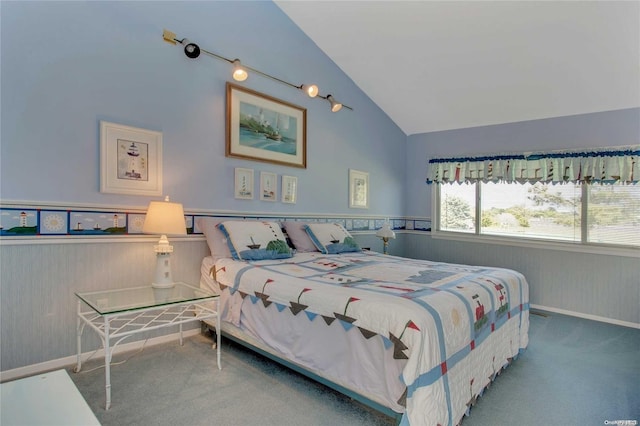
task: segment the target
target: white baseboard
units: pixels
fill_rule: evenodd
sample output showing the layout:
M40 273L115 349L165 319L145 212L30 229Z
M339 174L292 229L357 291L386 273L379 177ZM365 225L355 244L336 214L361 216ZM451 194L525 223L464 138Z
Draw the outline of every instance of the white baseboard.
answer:
M66 357L52 360L40 363L0 372L0 383L47 372L58 369L70 367L75 365L77 361L77 356L73 355ZM145 344L145 339L116 346L113 353L115 355L120 353L139 349L143 346L148 347L172 341L178 341L181 333L177 332L176 333L160 336L148 339ZM82 359L83 361L89 356L93 354L92 359L97 358L104 358L104 349L99 349L94 355L94 351L82 353ZM182 331L184 338L199 334L201 329L196 329Z
M640 329L640 323L636 323L618 320L594 315L577 312L556 308L544 306L540 305L530 304L530 308L545 311L553 312L566 315L597 321L631 328Z

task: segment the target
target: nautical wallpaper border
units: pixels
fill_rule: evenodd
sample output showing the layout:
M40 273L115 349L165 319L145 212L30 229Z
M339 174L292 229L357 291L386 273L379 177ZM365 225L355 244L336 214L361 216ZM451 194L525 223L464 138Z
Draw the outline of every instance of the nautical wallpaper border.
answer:
M0 207L0 237L36 238L44 236L69 237L87 237L140 236L146 213L138 211L86 209L80 208L21 206L19 207ZM308 215L250 214L228 213L185 213L185 224L188 235L203 235L194 222L197 217L216 217L222 219L248 219L278 221L286 220L324 223L335 222L344 226L347 230L357 232L375 231L384 225L385 218L358 217L337 215L320 217ZM392 229L431 232L431 220L424 219L389 218Z

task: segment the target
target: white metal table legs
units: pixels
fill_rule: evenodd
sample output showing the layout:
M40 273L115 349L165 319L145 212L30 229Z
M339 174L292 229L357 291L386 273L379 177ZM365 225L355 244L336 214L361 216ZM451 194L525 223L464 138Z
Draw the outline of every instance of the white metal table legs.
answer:
M77 350L77 364L74 370L76 373L80 371L81 367L81 338L84 327L84 323L81 318L81 303L82 303L79 299L77 302L77 309L76 328Z
M111 391L110 366L114 349L122 341L133 334L163 328L172 325L179 325L180 344L183 345L183 323L199 321L216 317L217 339L216 345L218 370L221 369L221 346L220 317L217 312L201 304L185 303L177 310L170 311L177 305L136 311L132 313L101 315L91 311L82 312L82 301L78 299L77 308L76 335L77 339L77 362L74 372L81 372L82 364L81 356L82 352L81 338L86 325L95 330L102 341L104 352L105 384L105 409L109 410L111 403ZM171 320L164 319L165 314L171 314ZM159 311L148 316L148 311ZM215 307L219 310L219 300ZM116 343L111 342L112 338Z
M104 337L99 333L98 333L102 341L105 355L104 354L105 372L105 392L106 396L105 405L105 409L109 410L111 403L110 365L112 357L112 350L110 347L110 338L109 336L110 330L108 317L103 317L104 323ZM81 357L82 351L82 347L81 343L83 331L86 324L90 324L84 317L81 310L82 301L78 300L77 305L77 321L76 325L77 343L77 362L73 372L77 373L80 372L82 367L82 362Z
M106 315L104 318L104 329L105 337L103 341L104 348L105 352L105 395L106 393L105 409L109 410L111 403L111 392L110 371L110 367L112 356L112 349L110 349L110 337L109 320Z

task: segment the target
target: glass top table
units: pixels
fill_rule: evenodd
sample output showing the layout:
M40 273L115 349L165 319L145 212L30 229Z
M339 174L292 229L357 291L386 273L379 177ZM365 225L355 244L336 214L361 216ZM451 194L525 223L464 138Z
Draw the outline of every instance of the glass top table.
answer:
M77 342L77 362L74 371L79 372L82 367L82 334L86 325L101 337L105 355L105 410L111 407L111 392L110 367L113 351L118 344L131 335L173 326L179 326L179 342L183 345L183 324L207 320L215 320L217 338L214 347L216 351L218 369L221 369L219 296L207 290L195 287L178 281L172 288L155 288L150 285L139 287L126 288L89 292L76 292L77 302L77 320L76 324ZM91 310L83 309L83 304L87 305Z
M173 288L155 288L148 286L100 291L75 293L77 297L83 301L100 315L106 315L151 308L155 308L167 305L186 302L196 302L212 298L215 295L202 289L191 286L181 282L177 282Z

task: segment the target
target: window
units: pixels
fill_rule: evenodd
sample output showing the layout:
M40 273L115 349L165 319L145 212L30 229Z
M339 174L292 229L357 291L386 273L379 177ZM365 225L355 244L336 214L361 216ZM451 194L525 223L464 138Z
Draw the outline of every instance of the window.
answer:
M640 247L640 186L620 183L607 184L572 182L561 184L538 182L513 183L476 181L464 183L441 183L437 185L436 230L509 237L531 238L579 243L603 244Z
M624 248L640 248L640 145L583 151L491 155L482 157L438 158L429 160L428 183L435 184L435 230L476 235L561 241L575 244L617 246Z

